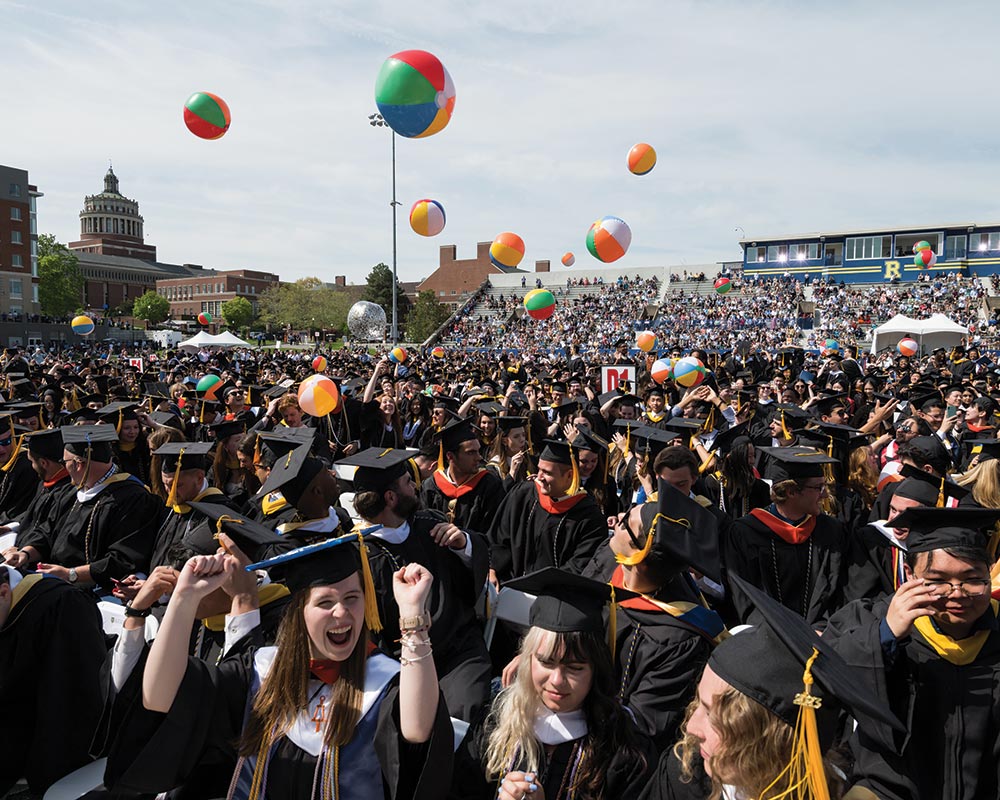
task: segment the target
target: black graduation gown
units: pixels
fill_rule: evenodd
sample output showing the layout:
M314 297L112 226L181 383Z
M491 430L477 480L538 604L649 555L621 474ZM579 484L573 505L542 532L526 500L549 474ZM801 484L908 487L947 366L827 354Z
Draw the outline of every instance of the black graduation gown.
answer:
M29 506L18 519L20 526L17 532L15 544L19 549L29 545L47 551L51 548L54 535L51 525L52 520L61 518L75 500L75 488L66 474L49 487L40 482L36 493Z
M270 514L264 514L262 500L251 498L244 506L242 512L250 519L272 529L276 529L279 524L296 521L298 512L294 505L287 503Z
M605 779L603 800L631 800L637 796L655 768L656 756L650 740L640 734L627 714L618 722L633 729L633 740L638 752L597 753ZM494 800L498 793L498 781L487 781L485 777L485 755L490 729L488 718L483 716L471 727L456 753L454 775L449 800ZM583 793L569 794L567 790L570 774L578 753L578 748L587 738L586 737L557 745L539 772L537 781L547 800L568 800L572 797L587 800L592 796ZM516 761L509 771L526 771L527 761ZM600 720L603 726L610 724L609 720Z
M455 499L453 523L460 528L484 533L488 531L505 493L501 479L492 471L484 470L484 473L473 490ZM449 512L450 498L446 496L437 483L434 474L421 483L420 492L422 503L424 507L438 511L447 516L451 516Z
M229 752L242 731L255 672L253 664L256 648L250 648L214 667L191 657L171 710L166 714L147 711L141 705L141 692L130 696L131 707L118 710L120 723L108 756L105 785L116 791L156 793L184 784L209 754ZM399 731L398 675L391 680L380 707L373 745L382 771L384 797L388 800L436 800L444 795L450 780L453 757L453 732L446 705L440 698L431 739L422 745L409 745ZM310 798L317 759L282 736L269 762L266 789L261 797L273 800Z
M894 662L887 666L881 646L879 628L892 598L884 597L874 600L859 600L848 605L831 618L823 638L849 663L863 667L871 689L888 704L910 732L903 737L877 725L859 731L854 742L856 779L883 800L995 800L1000 794L1000 631L992 629L976 660L965 666L954 665L937 655L915 628L909 638L900 642Z
M14 607L0 631L0 691L4 700L4 722L0 726L0 797L23 775L33 791L41 795L50 784L89 761L88 752L101 708L100 673L106 650L100 615L91 596L59 579L30 577L33 582Z
M862 598L874 598L882 594L891 594L895 591L893 555L896 548L884 535L871 525L866 525L855 533L856 542L855 555L851 560L848 571L848 581L845 593L845 600L849 601Z
M703 800L711 795L712 787L711 779L705 774L703 763L700 756L696 756L695 771L687 783L682 776L680 763L672 750L667 750L660 758L656 771L638 798L638 800Z
M13 466L7 471L0 474L0 513L5 519L12 520L18 517L27 509L33 498L40 481L29 460L26 452L22 452L17 457Z
M151 460L151 455L145 440L141 436L130 451L123 450L120 445L115 446L115 459L122 471L132 474L148 486Z
M216 530L215 523L202 513L192 509L182 514L166 507L165 515L157 533L150 561L150 568L169 565L171 561L167 554L174 545L181 545L204 555L214 554L217 549L214 537ZM212 494L202 498L201 502L225 506L231 509L234 515L238 515L238 510L225 494Z
M599 546L607 537L607 521L591 496L585 494L568 512L561 514L550 514L540 505L537 485L533 480L516 485L502 501L489 534L493 567L501 582L550 566L560 567L574 573L581 574Z
M403 543L390 543L373 535L366 538L383 630L372 637L384 652L398 659L401 653L398 609L391 590L393 573L408 563L419 563L430 571L434 578L427 606L433 620L430 633L440 685L451 715L467 721L474 718L488 698L491 666L482 630L476 617L475 605L486 582L489 568L489 547L483 534L467 531L472 541L472 562L467 567L454 552L435 543L428 532L443 519L437 511L418 511L410 521L410 533Z
M808 540L799 544L790 544L772 531L766 524L751 514L734 521L725 542L725 563L728 573L737 575L763 591L803 617L810 624L821 623L842 605L851 554L851 544L843 526L836 520L822 513L816 520L814 529ZM750 599L729 581L728 590L740 623L760 622Z
M68 567L77 567L89 564L92 579L101 587L110 591L112 578L120 580L138 572L148 572L150 556L163 510L161 501L147 490L136 477L128 476L109 484L95 497L82 503L76 498L61 519L50 523L55 535L50 551L42 554L42 561Z

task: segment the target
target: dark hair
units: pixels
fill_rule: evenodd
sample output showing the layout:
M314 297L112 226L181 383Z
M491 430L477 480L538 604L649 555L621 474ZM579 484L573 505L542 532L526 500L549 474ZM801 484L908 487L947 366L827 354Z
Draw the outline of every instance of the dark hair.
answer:
M5 565L0 564L0 585L9 585L10 583L9 567Z
M991 397L979 396L974 399L972 404L984 415L992 415L996 410L996 404Z
M363 491L355 494L353 502L355 510L363 519L370 520L376 519L386 508L385 495L385 491L380 492L370 491Z
M948 555L965 562L985 564L988 568L993 564L988 552L985 548L969 546L958 546L954 547L942 548ZM921 553L908 552L903 559L912 571L916 569ZM927 555L926 567L930 568L933 559L934 551L924 551Z
M166 558L169 566L178 571L182 570L187 561L191 558L200 554L199 552L179 542L170 546L167 551Z
M686 447L679 445L673 445L665 448L655 456L653 471L657 475L661 469L666 468L673 470L689 467L694 477L698 476L700 469L699 461L696 455Z
M929 459L925 450L919 446L913 446L911 441L899 446L898 455L899 459L908 458L919 467L930 466L938 476L946 475L951 465L951 460L942 444L939 453Z
M731 496L738 497L749 497L755 478L752 467L749 462L749 449L753 444L748 441L738 443L731 447L730 452L721 459L720 469L723 486L730 491Z

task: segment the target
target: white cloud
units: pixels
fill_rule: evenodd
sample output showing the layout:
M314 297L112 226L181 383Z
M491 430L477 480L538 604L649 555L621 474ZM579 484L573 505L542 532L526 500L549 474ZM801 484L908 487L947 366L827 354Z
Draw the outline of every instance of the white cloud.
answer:
M124 192L140 201L149 238L165 261L278 270L285 278L342 274L360 282L373 263L391 260L389 133L369 127L374 79L382 60L398 49L427 48L442 58L458 87L455 119L443 133L424 141L397 140L400 276L412 280L434 271L440 245L456 243L461 258L502 230L515 230L527 241L526 263L575 251L581 269L592 263L582 241L592 220L606 213L624 217L633 228L633 249L622 265L707 262L736 255L736 225L752 234L917 222L1000 219L1000 204L991 190L1000 175L995 134L1000 114L994 82L1000 57L979 30L993 15L992 3L953 3L945 20L934 3L703 2L424 2L284 0L147 4L111 0L0 2L0 67L20 96L6 105L19 121L5 126L2 163L27 169L46 196L40 206L40 227L64 240L76 239L82 197L99 190L108 158L113 158ZM180 106L196 89L218 92L233 108L233 129L219 142L200 142L183 129ZM411 202L425 196L440 198L449 216L445 233L422 240L405 221ZM655 145L660 161L651 174L637 179L624 168L627 149L641 139Z

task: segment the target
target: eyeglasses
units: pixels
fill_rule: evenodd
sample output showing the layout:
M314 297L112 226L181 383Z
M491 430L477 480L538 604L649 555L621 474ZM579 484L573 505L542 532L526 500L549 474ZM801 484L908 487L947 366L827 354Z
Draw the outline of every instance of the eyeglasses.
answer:
M925 581L925 586L935 595L939 597L948 597L957 590L966 597L981 597L989 591L991 584L990 579L977 579L975 580L967 580L955 583L944 581Z
M620 515L616 518L616 525L619 526L625 530L633 546L638 549L642 548L635 534L628 524L628 514L627 512Z
M81 460L76 458L72 458L68 459L60 459L59 462L65 466L71 463L85 463Z
M828 491L828 487L825 483L821 485L810 485L806 484L801 486L801 490L808 490L815 491L820 493L824 493Z

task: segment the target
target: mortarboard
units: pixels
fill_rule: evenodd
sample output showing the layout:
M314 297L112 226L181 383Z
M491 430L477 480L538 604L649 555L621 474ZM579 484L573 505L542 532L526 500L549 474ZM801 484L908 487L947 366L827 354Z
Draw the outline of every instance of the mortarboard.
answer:
M150 420L157 425L164 426L168 426L183 430L183 422L177 415L169 411L154 411L149 416Z
M434 435L437 442L441 447L442 452L455 452L461 444L467 441L478 440L478 430L469 419L462 419L452 421Z
M815 410L818 415L830 415L836 407L846 408L845 400L846 394L832 394L834 395L822 396L816 399L810 408Z
M252 560L258 557L258 553L265 548L283 550L288 550L292 548L288 540L226 505L219 503L211 503L192 501L188 504L197 512L209 518L215 527L213 541L185 542L200 552L214 555L219 545L213 543L217 538L218 533L223 530L234 539L237 546Z
M734 447L742 443L744 444L752 442L749 432L750 422L746 421L731 427L715 436L709 448L710 451L715 452L720 455L725 455Z
M811 478L826 477L824 470L824 465L837 463L835 459L813 448L797 446L791 447L762 447L757 447L758 451L766 453L773 458L773 464L769 465L769 469L773 482L777 483L787 480L798 480Z
M893 495L907 499L915 500L925 506L935 506L938 499L939 492L936 486L923 480L912 478L905 478L895 484Z
M353 480L356 492L371 491L379 493L383 492L401 476L407 474L419 474L411 461L415 454L413 451L398 449L385 449L373 447L336 462L339 465L357 467Z
M517 428L526 426L528 419L527 417L519 416L501 416L497 418L497 425L500 430L507 432Z
M945 477L940 477L909 464L903 464L898 473L902 478L922 481L933 487L938 491L937 504L940 507L944 506L947 498L952 498L960 501L971 493L971 490L957 484Z
M172 399L170 393L168 383L157 381L145 381L142 383L143 391L143 396L158 399L164 399L168 400Z
M241 420L235 419L209 425L209 429L214 433L215 441L221 442L233 435L242 434L246 433L246 424Z
M909 529L906 544L908 553L917 553L954 547L985 549L989 541L991 529L1000 519L1000 510L973 507L947 508L922 506L906 509L886 525L892 527Z
M84 424L86 425L75 425L62 428L64 449L79 457L88 457L90 460L103 463L112 461L112 450L111 443L118 443L118 435L112 426L104 425Z
M117 433L120 433L122 424L126 420L138 421L135 411L138 405L135 401L116 401L97 410L97 415L99 420L114 427Z
M99 418L96 411L85 405L76 411L71 413L67 416L67 420L72 424L89 423L96 423Z
M979 463L989 460L1000 459L1000 439L993 438L991 439L967 439L962 441L962 445L967 451L970 457L979 455Z
M163 473L177 472L190 469L206 470L209 464L208 457L213 446L211 442L168 442L155 449L152 454L161 457L160 468Z
M503 405L495 401L483 401L475 404L476 408L483 414L493 417L496 417L503 413L504 409Z
M57 428L50 430L42 430L26 434L24 441L29 453L53 461L61 461L64 449L61 429Z
M645 426L643 426L633 431L632 437L635 441L634 450L636 454L645 455L650 460L679 436L676 432Z

